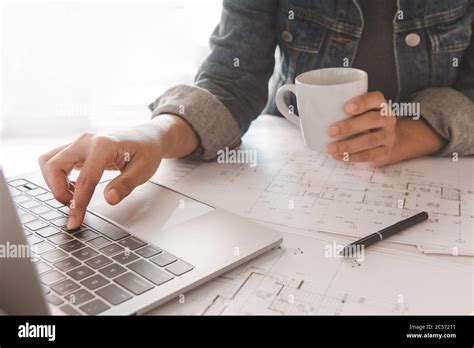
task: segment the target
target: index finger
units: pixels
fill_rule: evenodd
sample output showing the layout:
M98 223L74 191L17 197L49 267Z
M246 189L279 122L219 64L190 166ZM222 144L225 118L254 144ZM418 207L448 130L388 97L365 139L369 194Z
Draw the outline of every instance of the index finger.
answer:
M383 94L378 91L373 91L375 92L370 92L358 97L352 99L348 101L345 105L345 110L348 115L351 116L359 115L368 111L381 108L385 102L385 98Z
M85 215L86 209L93 195L96 186L99 182L106 167L106 156L100 151L92 151L86 159L84 164L76 181L73 198L71 201L67 229L75 229L79 227L83 220Z

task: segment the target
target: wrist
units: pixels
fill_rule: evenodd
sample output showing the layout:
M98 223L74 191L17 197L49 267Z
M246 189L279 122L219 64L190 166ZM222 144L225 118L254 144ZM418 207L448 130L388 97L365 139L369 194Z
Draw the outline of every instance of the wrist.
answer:
M398 119L395 129L395 143L393 148L392 157L390 162L392 163L407 159L433 154L441 150L446 145L446 140L439 135L435 131L424 119L420 118L419 120L405 119Z
M150 121L153 126L155 134L156 144L160 149L163 158L172 158L183 157L192 153L199 144L199 141L197 135L187 121L178 116L170 114L163 114L156 117Z

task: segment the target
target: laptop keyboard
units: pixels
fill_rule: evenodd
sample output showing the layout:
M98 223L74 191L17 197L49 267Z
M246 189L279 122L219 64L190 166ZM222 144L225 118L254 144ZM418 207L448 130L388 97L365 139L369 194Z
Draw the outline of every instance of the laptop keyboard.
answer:
M51 192L24 179L17 179L8 183L10 191L27 239L33 253L32 261L36 267L45 292L46 300L51 304L72 315L96 315L177 278L193 270L193 266L158 247L147 243L99 217L87 212L83 224L77 229L73 231L66 229L69 208L55 200Z

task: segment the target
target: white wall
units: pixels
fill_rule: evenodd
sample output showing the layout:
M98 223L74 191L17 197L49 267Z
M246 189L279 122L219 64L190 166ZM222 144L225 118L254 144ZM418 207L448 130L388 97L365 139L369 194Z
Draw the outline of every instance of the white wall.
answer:
M1 8L1 51L2 125L4 138L24 138L30 140L33 136L49 137L61 134L75 134L87 129L102 131L123 128L146 120L150 116L146 105L170 86L180 83L191 83L199 65L209 52L208 41L211 32L220 19L221 0L127 1L90 1L86 0L53 2L39 1L2 1Z

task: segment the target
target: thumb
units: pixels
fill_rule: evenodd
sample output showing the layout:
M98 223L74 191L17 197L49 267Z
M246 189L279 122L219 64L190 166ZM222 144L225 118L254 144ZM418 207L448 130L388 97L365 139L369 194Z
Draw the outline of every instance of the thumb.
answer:
M148 178L144 173L145 171L142 167L137 159L135 159L129 163L119 176L113 179L106 187L104 191L104 196L107 202L112 205L116 205L127 196L138 186L146 182Z

